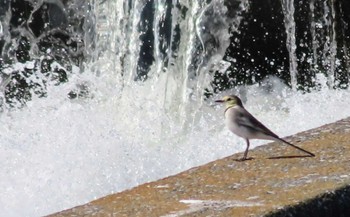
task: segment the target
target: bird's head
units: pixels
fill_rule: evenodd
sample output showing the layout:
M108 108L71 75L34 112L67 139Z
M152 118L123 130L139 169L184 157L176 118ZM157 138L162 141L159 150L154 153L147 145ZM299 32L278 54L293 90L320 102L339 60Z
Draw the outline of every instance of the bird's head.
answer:
M230 95L228 96L224 96L221 100L217 100L214 102L221 103L225 103L227 108L235 106L239 106L243 107L243 106L242 102L240 98L234 95Z

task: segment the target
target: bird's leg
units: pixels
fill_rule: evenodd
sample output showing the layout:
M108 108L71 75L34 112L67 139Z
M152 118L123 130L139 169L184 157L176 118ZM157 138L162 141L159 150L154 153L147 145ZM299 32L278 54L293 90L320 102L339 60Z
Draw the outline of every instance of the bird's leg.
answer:
M244 154L243 158L241 158L241 161L243 161L247 160L247 157L250 144L249 139L246 139L246 142L247 146L245 151Z

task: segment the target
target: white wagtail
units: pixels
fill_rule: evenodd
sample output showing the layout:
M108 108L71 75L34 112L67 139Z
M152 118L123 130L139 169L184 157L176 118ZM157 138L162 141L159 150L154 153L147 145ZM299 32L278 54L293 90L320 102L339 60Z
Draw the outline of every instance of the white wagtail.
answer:
M289 145L307 154L311 157L315 156L314 154L301 148L286 141L278 136L266 127L248 112L244 107L240 98L234 95L229 96L224 96L221 100L217 100L214 102L222 103L226 104L225 116L226 124L229 130L238 136L244 138L246 141L247 147L244 154L243 158L239 159L243 161L248 159L247 158L250 143L249 140L252 139L258 139L279 141Z

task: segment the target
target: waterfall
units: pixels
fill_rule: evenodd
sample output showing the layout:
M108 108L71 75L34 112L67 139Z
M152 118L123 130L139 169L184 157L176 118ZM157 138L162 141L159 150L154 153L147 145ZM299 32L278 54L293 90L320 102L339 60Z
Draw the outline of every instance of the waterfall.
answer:
M310 28L312 43L312 59L311 64L310 71L315 72L318 70L317 64L318 60L317 50L318 44L316 32L316 28L315 13L315 0L311 0L309 6L311 15L310 22Z
M296 50L297 47L296 42L296 24L294 20L294 15L295 9L294 4L294 0L282 0L282 7L284 15L284 23L286 30L287 37L286 41L286 45L289 53L289 69L291 81L291 85L292 89L296 90L297 88L297 77L298 71L297 67L298 67L297 63Z
M328 79L328 85L330 88L334 88L334 81L336 70L336 63L337 47L336 36L335 27L336 23L335 20L335 16L334 1L332 0L330 2L324 1L324 13L323 20L325 31L326 39L323 50L323 54L322 59L324 60L323 62L323 66L326 71Z
M240 5L235 17L226 17L227 10L223 0L209 1L200 0L192 1L161 1L157 0L145 1L119 1L106 1L102 3L95 1L93 5L96 18L96 37L93 43L97 45L96 50L100 52L93 57L91 66L96 74L103 74L108 70L111 80L120 80L115 84L120 98L126 97L129 93L124 92L123 88L133 85L135 81L141 80L154 83L157 87L159 106L164 108L166 112L180 120L180 124L186 129L194 122L199 122L197 112L203 102L204 92L212 79L211 72L222 58L229 43L229 27L238 26L241 18L239 10L245 10L247 1L239 1Z
M336 26L334 2L333 0L320 2L316 2L313 0L310 2L311 24L312 42L313 64L313 68L312 70L324 73L327 77L327 84L330 88L334 88L336 79L335 79L337 72L337 62L341 61L337 57L337 51ZM343 49L345 53L344 58L347 58L346 50L345 46ZM316 12L316 5L318 9L320 8L322 9Z

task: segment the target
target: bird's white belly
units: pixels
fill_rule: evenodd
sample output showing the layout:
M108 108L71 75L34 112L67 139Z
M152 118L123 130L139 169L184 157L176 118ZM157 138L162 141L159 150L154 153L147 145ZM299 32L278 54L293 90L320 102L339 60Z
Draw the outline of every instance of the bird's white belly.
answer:
M237 116L239 116L239 109L241 108L232 108L226 112L225 115L225 119L227 128L232 132L238 136L247 139L259 139L270 140L274 140L274 138L269 135L266 134L261 132L258 128L253 128L254 124L250 123L246 123L245 125L239 124L237 122ZM246 127L248 126L253 126L251 127ZM249 121L249 119L246 120Z
M250 139L255 138L255 137L247 128L243 127L241 127L238 125L229 120L226 120L226 125L229 130L238 136L243 138Z

